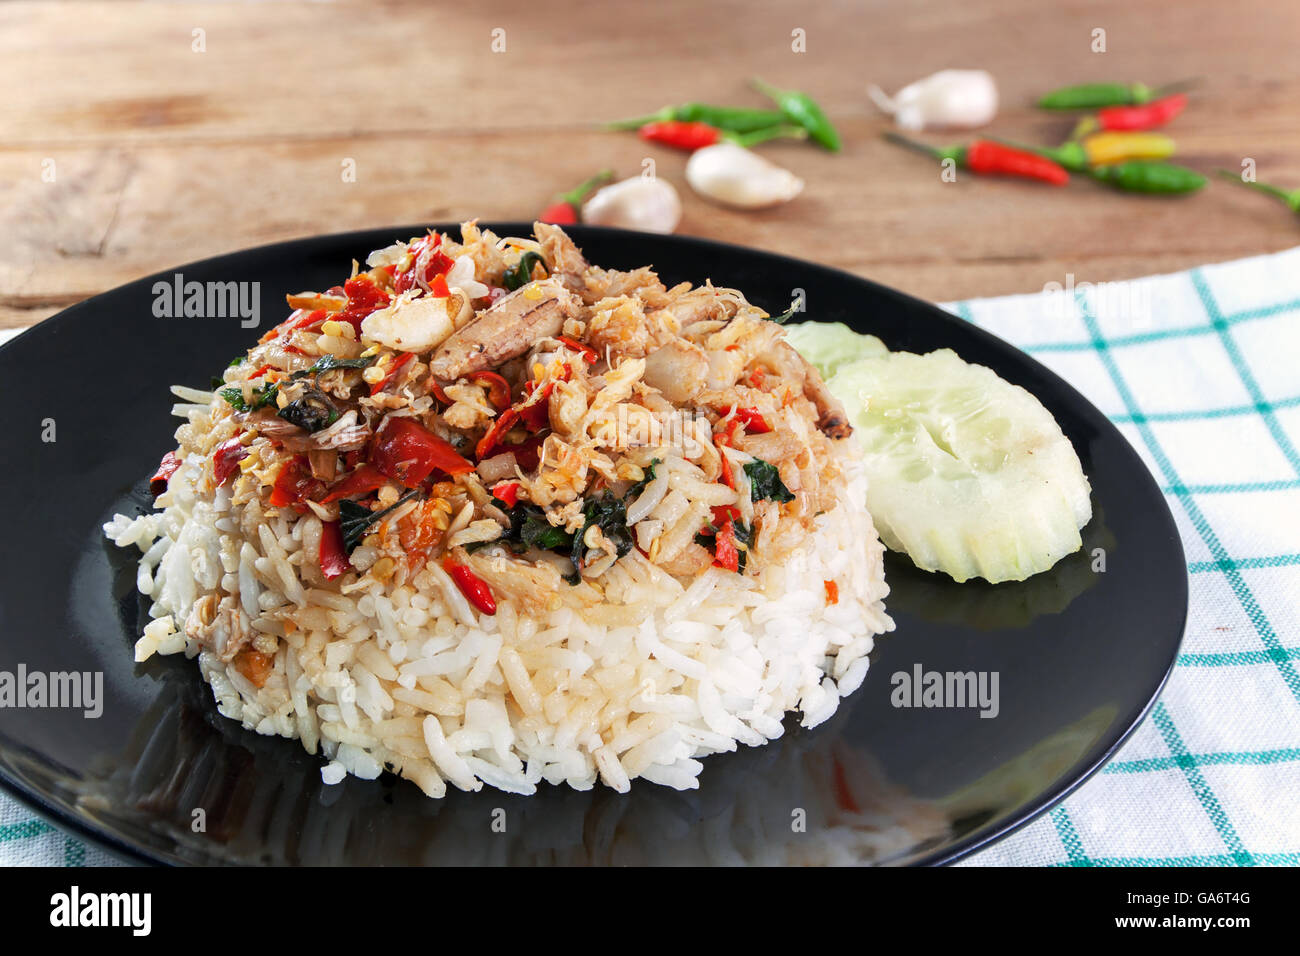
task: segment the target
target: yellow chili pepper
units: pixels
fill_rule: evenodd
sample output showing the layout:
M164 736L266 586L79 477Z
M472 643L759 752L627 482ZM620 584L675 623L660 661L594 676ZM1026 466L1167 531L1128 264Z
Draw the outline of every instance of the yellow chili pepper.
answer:
M1094 134L1082 140L1088 163L1095 166L1133 160L1161 160L1172 156L1175 151L1175 144L1172 138L1162 133L1111 131Z

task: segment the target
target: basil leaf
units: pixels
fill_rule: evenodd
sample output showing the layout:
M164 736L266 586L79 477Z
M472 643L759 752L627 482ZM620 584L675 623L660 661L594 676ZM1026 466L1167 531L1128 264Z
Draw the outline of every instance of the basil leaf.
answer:
M797 313L803 311L800 307L800 303L795 302L784 312L778 315L773 316L769 316L769 320L781 325L785 324L788 321Z
M532 280L532 271L535 265L539 263L550 272L542 256L532 250L522 253L516 268L506 273L503 280L504 286L508 291L515 291Z
M291 378L295 380L340 368L360 369L368 367L376 360L378 355L354 359L340 359L332 354L326 354L310 367L293 373Z
M614 544L619 558L628 553L634 545L631 532L627 525L626 509L623 502L607 492L601 498L588 500L584 508L585 522L579 533L574 536L570 557L576 573L580 571L585 550L584 538L590 527L599 527L605 538Z
M661 460L655 457L645 471L643 479L631 485L624 496L624 501L632 501L640 495L651 481L655 479L656 475L655 469L657 465L661 464Z
M767 499L782 503L794 500L794 496L783 483L775 466L761 459L756 459L752 462L744 464L743 468L751 483L751 500L756 501Z
M417 488L405 494L392 505L378 512L373 512L366 507L348 499L344 499L339 502L340 526L345 551L350 555L364 537L369 527L419 493Z
M273 402L278 391L278 383L271 383L252 390L253 399L250 403L245 401L241 387L234 385L220 389L218 393L224 400L238 411L243 412L255 411Z

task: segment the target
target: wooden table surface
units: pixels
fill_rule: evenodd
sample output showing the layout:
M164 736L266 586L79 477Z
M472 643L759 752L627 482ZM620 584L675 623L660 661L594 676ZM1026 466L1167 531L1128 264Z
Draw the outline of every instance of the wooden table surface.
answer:
M1064 139L1072 120L1031 108L1034 95L1062 84L1094 80L1161 82L1203 76L1189 110L1171 126L1184 163L1206 172L1254 158L1261 178L1300 188L1300 4L1205 1L1166 3L987 0L848 3L668 2L625 4L554 0L545 4L395 3L168 3L101 0L96 2L0 3L0 219L0 326L28 325L96 292L195 259L290 237L416 221L528 218L555 194L604 166L632 176L647 155L681 190L686 210L679 231L763 247L835 265L934 300L1037 290L1048 282L1118 279L1287 248L1300 242L1300 219L1265 199L1221 182L1185 200L1124 196L1080 181L1065 189L987 180L941 183L935 165L879 140L888 123L868 102L868 82L890 90L939 68L978 65L994 72L1004 103L992 133L1043 144ZM815 94L841 129L846 148L834 157L802 143L764 147L766 154L807 179L805 194L779 209L757 213L724 210L704 202L683 184L683 155L592 127L595 122L690 99L761 105L746 83L753 74ZM1106 53L1090 50L1096 28L1106 30ZM505 52L493 52L493 29L505 29ZM796 29L806 32L806 53L791 51ZM346 160L355 162L355 183L341 175Z

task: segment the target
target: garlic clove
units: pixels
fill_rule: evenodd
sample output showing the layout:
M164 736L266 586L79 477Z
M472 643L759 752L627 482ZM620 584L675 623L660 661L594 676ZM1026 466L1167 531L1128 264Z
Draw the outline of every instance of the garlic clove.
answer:
M769 207L791 200L803 190L804 181L789 171L770 162L752 151L731 143L722 143L695 150L686 166L686 180L696 192L714 201L739 208L754 209Z
M989 124L996 115L999 101L996 83L991 74L983 70L944 70L907 85L891 98L876 86L868 87L869 95L882 111L892 115L900 128L911 130L935 128L973 128Z
M610 226L657 233L672 233L681 218L681 202L676 190L671 184L656 177L636 176L599 189L582 207L582 221L587 224Z

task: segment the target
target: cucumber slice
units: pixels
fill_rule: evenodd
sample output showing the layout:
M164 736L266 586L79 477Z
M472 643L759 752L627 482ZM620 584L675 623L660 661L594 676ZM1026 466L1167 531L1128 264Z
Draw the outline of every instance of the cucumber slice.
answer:
M1091 518L1090 488L1075 451L1050 413L1028 392L1003 380L988 368L966 363L949 349L926 354L890 353L834 366L827 385L845 405L862 448L868 481L867 504L886 546L907 553L920 569L943 572L960 582L977 576L992 582L1025 580L1081 548L1080 530Z
M888 350L880 338L855 332L843 323L809 321L786 326L786 340L822 373L823 379L828 379L838 368L860 359L881 357L888 354Z

